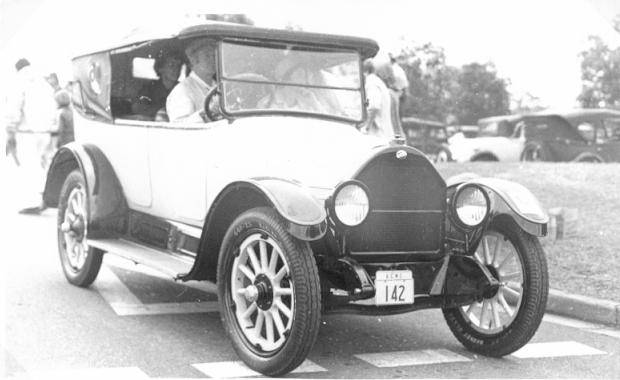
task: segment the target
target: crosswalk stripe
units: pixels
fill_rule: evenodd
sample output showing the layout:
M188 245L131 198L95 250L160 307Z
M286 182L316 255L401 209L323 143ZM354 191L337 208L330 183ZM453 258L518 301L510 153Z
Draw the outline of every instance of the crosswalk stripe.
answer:
M224 362L217 362L193 364L192 366L209 377L216 378L234 378L245 377L264 376L259 373L249 368L242 361L228 361ZM326 369L309 360L305 360L302 364L290 373L307 373L326 372Z
M137 264L125 258L113 255L104 255L104 263L107 265L126 270L143 274L152 277L161 279L208 293L215 294L217 293L217 287L214 283L206 281L191 281L175 282L170 276L159 272L144 265Z
M566 341L562 342L529 343L522 348L511 355L518 358L537 358L554 357L573 356L596 355L606 354L607 353L578 342L570 341Z
M455 362L467 362L472 360L445 349L438 349L432 350L428 350L405 351L378 353L358 354L354 356L374 366L382 368L385 367L411 366Z
M97 281L92 285L110 306L118 316L152 315L171 314L205 313L212 312L219 312L217 301L198 302L168 303L159 303L145 304L141 302L107 266L102 266Z
M210 313L219 312L218 302L214 301L208 301L206 302L190 302L176 303L172 302L168 303L133 304L115 303L111 303L110 305L118 316L149 315L172 314Z
M149 376L137 367L119 367L115 368L97 368L75 369L41 371L28 371L25 377L31 379L49 379L78 380L88 379L91 380L106 380L115 378L122 379L134 379L138 380L143 379L150 379Z

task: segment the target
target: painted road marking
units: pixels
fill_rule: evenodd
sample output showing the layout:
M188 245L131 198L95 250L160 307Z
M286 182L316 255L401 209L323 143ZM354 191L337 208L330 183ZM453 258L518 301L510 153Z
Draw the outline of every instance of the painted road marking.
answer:
M93 286L100 294L118 316L152 315L218 312L218 302L214 301L202 302L164 303L145 304L140 301L107 266L102 266L97 279Z
M76 369L59 370L39 371L30 371L25 374L24 378L33 379L46 379L81 380L86 379L93 380L124 379L150 379L149 376L137 367L119 367L117 368L98 368ZM19 376L14 379L20 378Z
M605 326L588 322L578 320L561 316L547 314L543 317L543 321L584 330L588 332L614 337L620 339L620 330Z
M539 358L554 357L575 356L598 355L606 354L607 353L586 345L572 341L566 341L564 342L556 342L534 343L527 344L522 348L512 354L512 356L523 359L524 358Z
M147 266L135 263L130 260L114 255L104 255L104 263L109 265L129 271L137 272L148 276L162 279L178 284L208 293L213 294L217 294L217 287L214 283L206 281L194 281L178 282L171 278L171 276L164 274Z
M456 362L468 362L473 360L455 353L446 349L438 349L432 350L427 350L405 351L378 353L358 354L354 356L374 366L382 368L385 367L412 366Z
M257 376L264 377L261 374L248 368L242 361L228 361L226 362L217 362L193 364L192 366L209 377L216 378L227 378L250 377ZM326 369L309 360L305 360L302 364L290 373L307 373L326 372Z

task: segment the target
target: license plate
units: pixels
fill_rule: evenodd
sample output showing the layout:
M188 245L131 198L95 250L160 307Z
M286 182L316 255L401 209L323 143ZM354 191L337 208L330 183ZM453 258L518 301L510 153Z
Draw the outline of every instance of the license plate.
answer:
M376 291L375 298L375 305L387 305L410 304L414 303L414 282L411 271L407 270L395 270L391 271L376 271L375 286Z

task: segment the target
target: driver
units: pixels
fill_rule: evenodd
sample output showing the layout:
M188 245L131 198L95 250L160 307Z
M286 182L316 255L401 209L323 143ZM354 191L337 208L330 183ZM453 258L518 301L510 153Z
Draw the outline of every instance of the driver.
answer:
M176 85L167 98L166 105L167 114L171 122L203 122L208 120L204 112L204 102L208 93L215 85L215 76L216 70L215 51L216 47L213 41L206 39L199 39L190 43L185 50L192 71L189 75Z

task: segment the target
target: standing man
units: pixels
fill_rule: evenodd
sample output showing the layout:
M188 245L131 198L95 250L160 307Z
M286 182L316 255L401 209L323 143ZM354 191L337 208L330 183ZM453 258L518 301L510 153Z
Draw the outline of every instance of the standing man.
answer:
M41 194L43 190L49 159L49 150L51 146L51 133L55 132L56 105L52 88L43 77L35 74L28 60L22 58L16 62L17 76L14 89L9 100L7 117L7 135L14 136L16 155L20 165L20 178L21 192L28 207L22 209L19 213L38 214L45 208Z
M389 139L393 138L394 134L391 111L391 95L389 89L383 81L375 72L375 65L371 59L367 59L363 64L365 79L365 91L367 99L367 111L368 117L366 123L362 128L362 132L379 137Z
M204 102L207 94L215 85L216 64L215 57L215 53L216 47L213 41L206 39L199 39L191 42L186 48L185 53L190 63L191 73L174 87L167 98L166 105L167 113L171 122L179 121L188 122L203 122L208 120L204 112Z

